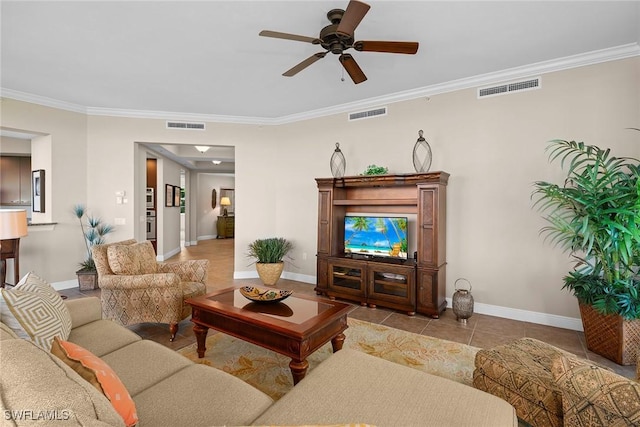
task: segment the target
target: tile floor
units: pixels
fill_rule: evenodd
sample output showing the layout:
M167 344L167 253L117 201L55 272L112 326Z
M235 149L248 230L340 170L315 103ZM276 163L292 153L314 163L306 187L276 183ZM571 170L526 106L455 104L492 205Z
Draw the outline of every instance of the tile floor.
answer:
M403 313L379 307L374 309L355 305L349 317L381 324L415 333L426 335L458 342L481 348L491 347L522 337L531 337L541 340L575 354L602 364L629 378L635 378L635 366L621 366L587 350L583 332L575 331L475 313L464 325L456 320L451 309L447 309L439 319L433 319L419 314L411 317ZM209 258L210 264L207 285L209 291L244 284L255 284L255 279L233 280L234 255L233 251L234 239L220 239L200 241L196 246L186 247L169 261ZM130 329L147 339L153 340L175 350L196 342L189 319L180 323L178 334L173 342L169 341L168 325L146 324L133 325ZM278 287L284 288L315 296L314 285L282 279L278 283ZM80 292L77 288L60 292L70 298L80 297L86 295L99 296L100 290Z

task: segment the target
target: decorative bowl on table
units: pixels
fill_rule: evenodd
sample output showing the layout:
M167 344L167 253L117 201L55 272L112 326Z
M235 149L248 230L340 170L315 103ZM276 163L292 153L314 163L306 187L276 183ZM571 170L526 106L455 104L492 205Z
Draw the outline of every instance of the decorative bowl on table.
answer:
M285 290L266 288L261 288L250 286L244 286L239 289L241 294L248 299L254 302L261 303L270 303L279 302L285 299L291 295L294 292L290 290Z

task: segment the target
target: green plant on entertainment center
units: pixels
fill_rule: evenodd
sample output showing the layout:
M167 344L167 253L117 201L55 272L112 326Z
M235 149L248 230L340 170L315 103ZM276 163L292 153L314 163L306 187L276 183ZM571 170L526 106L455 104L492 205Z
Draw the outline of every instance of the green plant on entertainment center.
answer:
M89 215L84 205L76 205L73 209L73 213L79 220L87 252L87 258L79 264L80 269L76 271L80 290L90 290L98 288L98 280L96 267L92 255L91 249L93 246L105 243L105 236L113 231L113 226L103 223L101 218Z
M249 244L247 256L256 260L256 269L260 278L265 285L272 286L276 284L279 279L284 267L284 259L293 248L293 243L284 238L268 238L264 239L258 239Z
M383 175L388 173L388 169L387 167L379 166L372 164L373 165L368 165L367 168L362 174L363 175L371 176L372 175Z
M588 349L622 365L635 364L640 353L640 278L638 274L640 262L640 162L633 158L612 156L610 150L574 141L552 140L547 148L550 162L559 161L568 174L562 185L542 181L536 182L533 194L534 204L544 215L549 224L541 230L554 243L560 246L576 260L575 268L565 276L563 289L569 289L578 299Z

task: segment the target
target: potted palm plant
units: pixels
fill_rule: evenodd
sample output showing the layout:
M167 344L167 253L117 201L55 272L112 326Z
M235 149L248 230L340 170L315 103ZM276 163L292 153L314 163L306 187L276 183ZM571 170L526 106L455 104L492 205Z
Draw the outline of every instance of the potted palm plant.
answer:
M563 289L571 290L578 300L588 349L620 364L635 364L640 347L640 278L637 271L640 261L640 165L637 159L611 156L611 150L573 141L553 140L547 148L550 162L559 161L568 174L562 185L542 181L536 182L533 194L535 205L544 215L549 224L541 230L554 243L560 246L576 260L575 268L565 276Z
M113 231L113 227L103 222L101 218L89 215L84 205L76 205L73 209L74 214L79 220L87 252L86 259L79 264L80 269L76 272L80 290L90 290L98 288L98 280L96 267L92 255L91 247L105 243L105 236Z
M285 238L268 238L264 239L258 239L249 244L247 256L255 259L256 269L260 278L265 285L272 286L276 284L280 277L284 267L284 259L293 248L293 244Z

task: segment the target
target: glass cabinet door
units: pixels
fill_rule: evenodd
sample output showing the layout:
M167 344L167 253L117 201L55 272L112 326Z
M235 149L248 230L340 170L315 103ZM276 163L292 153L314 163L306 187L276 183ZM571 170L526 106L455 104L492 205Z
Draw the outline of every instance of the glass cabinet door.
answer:
M370 298L412 305L415 300L415 269L412 267L406 268L398 266L380 265L378 266L369 264L368 271L368 297Z
M366 273L366 264L355 262L348 260L333 260L329 262L329 295L332 290L342 297L355 300L364 303L366 296L366 283L365 279Z

